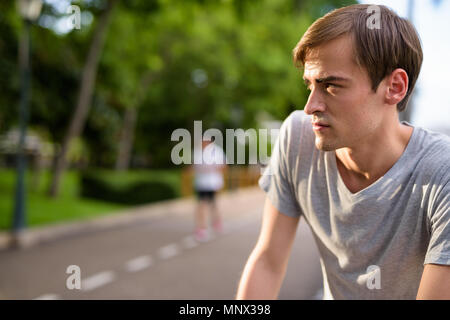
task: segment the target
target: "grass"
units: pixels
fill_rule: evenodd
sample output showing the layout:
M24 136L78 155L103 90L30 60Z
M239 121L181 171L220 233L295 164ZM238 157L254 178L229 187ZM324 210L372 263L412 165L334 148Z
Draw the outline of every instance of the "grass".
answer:
M26 220L27 226L32 226L45 225L63 222L80 220L113 213L127 206L78 197L79 191L79 176L77 171L70 171L65 173L61 182L60 195L56 198L49 198L46 194L47 189L50 178L50 172L42 172L37 183L33 183L35 176L30 172L27 173L26 180L27 189L26 200L27 198ZM16 172L11 169L0 169L0 230L7 230L11 228L13 210L16 179ZM128 182L138 178L142 179L143 175L149 179L162 179L174 185L179 186L180 175L178 171L168 170L148 171L144 170L136 171L113 173L109 172L108 178L119 184Z
M164 182L171 186L179 196L181 192L180 190L181 182L181 170L173 169L168 170L138 170L119 172L113 172L109 170L97 170L109 183L118 187L125 186L137 181L159 181Z

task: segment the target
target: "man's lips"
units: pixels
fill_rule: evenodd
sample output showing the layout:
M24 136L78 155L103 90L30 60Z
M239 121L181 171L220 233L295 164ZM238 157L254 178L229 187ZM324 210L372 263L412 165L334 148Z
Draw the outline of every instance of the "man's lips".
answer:
M331 127L329 125L322 122L312 122L313 130L322 130L326 128Z

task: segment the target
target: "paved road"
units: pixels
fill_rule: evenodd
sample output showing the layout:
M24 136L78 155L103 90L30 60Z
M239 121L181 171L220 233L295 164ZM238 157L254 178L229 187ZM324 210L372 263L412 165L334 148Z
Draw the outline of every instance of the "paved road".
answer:
M205 243L197 243L190 234L193 224L192 213L195 205L194 201L188 203L182 208L175 209L140 222L111 229L72 236L42 244L26 249L0 252L0 299L203 299L233 299L235 294L239 278L246 260L257 238L261 221L264 194L256 187L244 191L222 194L219 199L219 205L225 217L225 234L216 237ZM280 299L312 299L319 292L322 285L318 256L314 242L307 226L302 222L299 227L286 277L280 293ZM70 264L80 266L82 283L82 290L68 290L65 282L69 276L65 271Z

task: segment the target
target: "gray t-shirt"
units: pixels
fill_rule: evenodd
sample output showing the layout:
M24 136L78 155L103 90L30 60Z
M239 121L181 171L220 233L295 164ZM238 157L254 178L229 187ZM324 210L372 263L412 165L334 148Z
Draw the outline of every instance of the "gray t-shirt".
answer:
M295 111L284 121L269 164L259 181L260 186L277 209L284 214L293 217L303 216L311 229L320 253L320 259L324 281L324 298L339 299L415 299L418 289L424 265L429 263L450 265L450 138L442 134L432 132L415 126L409 143L400 158L386 174L368 187L356 193L351 193L343 182L337 169L335 151L324 152L315 148L315 135L312 129L311 118L302 111Z

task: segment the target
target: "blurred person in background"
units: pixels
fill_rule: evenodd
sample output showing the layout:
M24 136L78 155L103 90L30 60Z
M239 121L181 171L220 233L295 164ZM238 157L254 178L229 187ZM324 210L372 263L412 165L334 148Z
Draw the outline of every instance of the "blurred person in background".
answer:
M332 11L312 24L294 49L294 60L304 71L303 78L310 92L304 111L295 111L284 121L268 167L258 182L267 195L260 235L243 271L237 294L238 299L276 299L285 274L300 217L304 218L310 227L319 250L324 283L324 299L450 299L450 139L446 136L398 120L398 113L405 109L419 74L423 58L419 37L412 24L384 6L353 5Z
M201 164L193 164L194 176L194 187L198 202L195 214L195 226L194 235L196 240L201 242L209 240L208 215L209 210L212 226L214 231L219 234L223 231L223 220L218 208L216 201L216 193L223 188L224 182L223 176L226 168L226 162L225 155L221 147L211 141L206 140L202 140L202 145L201 149L194 150L195 158L202 159Z

